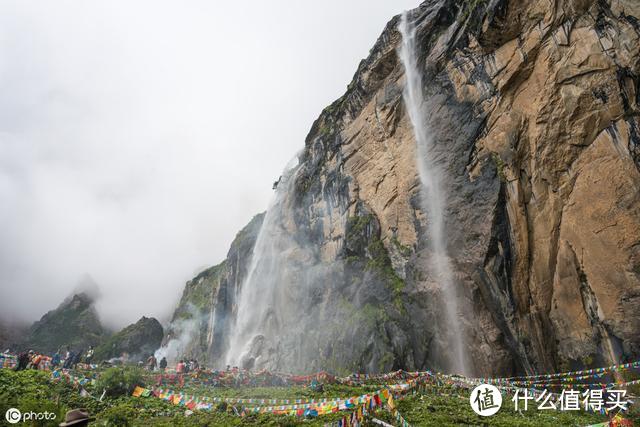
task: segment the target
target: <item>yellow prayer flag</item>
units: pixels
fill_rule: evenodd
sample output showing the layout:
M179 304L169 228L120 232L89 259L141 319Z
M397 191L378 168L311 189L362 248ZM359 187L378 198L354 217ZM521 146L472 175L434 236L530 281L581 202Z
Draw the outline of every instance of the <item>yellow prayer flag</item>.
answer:
M140 397L145 390L144 388L137 386L136 386L132 394L132 396L136 397Z

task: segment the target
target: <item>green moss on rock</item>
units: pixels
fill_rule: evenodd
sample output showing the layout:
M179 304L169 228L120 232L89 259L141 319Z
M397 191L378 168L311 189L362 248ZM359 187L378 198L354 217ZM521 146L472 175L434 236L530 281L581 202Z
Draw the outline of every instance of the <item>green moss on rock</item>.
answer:
M154 318L142 317L139 321L126 327L109 338L95 350L94 360L99 361L121 356L123 352L136 357L142 360L152 354L160 345L162 341L164 332L160 323Z

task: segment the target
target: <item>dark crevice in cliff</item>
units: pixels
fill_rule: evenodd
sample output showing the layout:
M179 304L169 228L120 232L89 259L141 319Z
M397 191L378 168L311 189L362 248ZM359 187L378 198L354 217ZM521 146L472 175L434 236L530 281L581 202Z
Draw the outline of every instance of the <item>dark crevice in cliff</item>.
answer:
M495 322L504 335L506 346L514 353L515 372L532 372L532 368L527 356L527 351L523 348L514 325L514 313L516 305L513 295L512 283L513 271L513 257L510 227L506 204L506 193L503 183L500 188L493 215L490 240L480 276L483 283L479 288L480 293Z
M618 67L616 71L617 80L622 100L624 110L625 120L629 128L629 138L628 149L638 170L640 170L640 127L639 123L640 111L637 111L638 105L640 105L640 75L636 74L626 67Z
M621 354L621 340L613 334L601 317L597 296L589 282L588 278L583 266L582 256L579 258L574 248L569 244L570 251L574 259L574 263L579 283L579 289L583 310L593 330L595 342L598 346L597 353L589 356L585 356L583 360L577 361L570 360L570 368L581 369L593 364L598 365L619 363ZM596 359L589 363L585 363L584 359L589 357Z
M629 146L628 148L636 166L640 171L640 126L637 118L631 118L627 120L630 130Z

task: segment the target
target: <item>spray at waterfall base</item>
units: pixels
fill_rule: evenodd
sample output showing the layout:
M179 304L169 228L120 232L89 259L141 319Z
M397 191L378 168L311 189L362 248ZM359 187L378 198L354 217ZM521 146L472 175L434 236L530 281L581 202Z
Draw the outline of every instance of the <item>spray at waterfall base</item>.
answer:
M348 368L340 363L344 360L354 360L354 355L370 353L371 342L383 343L389 340L377 325L388 321L390 305L394 311L405 310L396 290L404 285L393 285L390 292L388 283L402 282L392 268L383 242L379 241L380 225L366 206L358 205L354 213L346 215L345 208L331 199L322 200L327 222L342 221L346 223L344 258L327 261L323 249L313 235L314 231L301 229L301 221L296 221L302 210L310 210L299 201L300 182L305 180L306 164L295 159L285 170L259 230L245 276L233 292L233 308L226 319L225 342L214 339L207 346L216 349L217 355L211 362L213 367L222 368L226 365L293 372L308 372L320 369L343 373ZM447 202L441 183L442 166L434 158L434 143L427 120L428 104L422 97L422 78L417 66L416 47L416 30L405 13L398 27L403 36L398 52L406 74L403 95L416 145L416 168L419 173L421 207L426 214L425 231L427 247L423 255L429 283L437 284L438 288L433 293L440 303L432 304L436 324L432 350L443 362L439 367L449 372L470 373L470 366L465 354L465 330L461 320L468 311L457 289L445 240L445 206ZM188 321L177 325L175 336L158 355L169 353L172 358L188 355L190 343L198 337L198 325L205 321ZM395 358L388 350L375 348L370 360L355 368L363 371L376 372ZM340 323L366 325L348 334L339 328ZM211 332L218 327L213 311L208 322L208 339L215 335ZM342 289L344 283L351 283L353 289ZM358 281L369 285L358 287Z

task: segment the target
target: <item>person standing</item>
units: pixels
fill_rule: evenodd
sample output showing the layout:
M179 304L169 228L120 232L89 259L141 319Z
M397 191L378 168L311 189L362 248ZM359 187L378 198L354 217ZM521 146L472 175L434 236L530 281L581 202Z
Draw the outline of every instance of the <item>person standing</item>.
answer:
M40 354L33 354L31 360L31 368L36 370L39 369L40 363L42 362L43 358L44 357Z
M63 367L65 369L71 369L73 366L74 360L75 362L76 354L71 349L70 351L68 346L67 348L67 354Z
M94 350L93 346L90 345L85 356L85 362L87 365L91 365L92 359L94 354Z
M151 355L147 360L147 368L149 371L153 371L156 369L157 365L157 360L154 355Z
M55 369L59 366L61 362L61 358L60 349L53 355L51 365L53 369Z
M30 361L30 357L33 352L31 350L28 352L23 352L19 354L17 360L17 364L15 368L15 371L20 371L26 369Z
M166 357L163 357L160 362L159 365L161 372L165 372L167 365L167 361Z
M84 352L81 348L75 355L72 362L72 368L75 368L77 364L79 364L81 361L82 355Z

